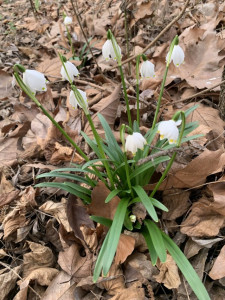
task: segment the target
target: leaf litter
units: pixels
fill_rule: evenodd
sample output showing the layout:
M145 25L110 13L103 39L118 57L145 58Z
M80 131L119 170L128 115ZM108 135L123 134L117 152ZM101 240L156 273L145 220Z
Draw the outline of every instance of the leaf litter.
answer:
M63 137L29 99L12 86L12 67L16 62L43 72L48 79L49 85L47 92L38 95L40 101L65 130L88 154L92 154L80 136L81 129L92 139L93 134L82 113L72 110L67 99L68 93L66 84L60 78L61 63L56 54L60 50L68 59L71 55L63 23L63 10L69 15L73 14L70 0L59 4L52 1L41 2L39 12L34 15L27 1L0 1L2 49L0 53L0 172L1 176L0 187L0 236L2 244L0 255L0 273L1 289L0 298L4 300L58 299L62 300L85 299L166 299L173 296L179 299L195 299L168 253L166 263L152 266L145 242L138 233L125 232L121 236L114 262L107 277L101 277L95 285L92 280L93 268L107 228L92 221L88 215L99 215L112 219L119 201L115 196L106 206L105 199L110 191L100 182L92 192L92 203L87 207L78 199L51 188L33 190L37 175L57 167L68 166L72 163L83 163L82 159L70 146ZM216 84L220 83L225 59L224 19L225 3L213 1L191 1L183 17L164 34L146 54L156 66L156 78L142 81L140 87L143 96L142 123L143 128L150 128L165 65L165 54L168 50L169 42L177 32L180 36L180 43L185 53L185 62L181 68L172 67L169 72L159 118L167 121L176 110L189 108L197 102L199 106L188 118L190 122L199 121L199 126L193 134L204 133L202 137L187 143L187 150L180 155L160 188L164 192L159 192L162 202L169 208L169 212L163 212L161 219L165 230L170 232L205 282L212 299L224 299L224 250L223 241L225 221L224 196L224 121L220 119L218 109L220 86L195 98L189 104L183 99ZM101 48L105 41L107 29L111 27L125 54L124 6L122 1L78 1L78 7L86 33L91 40L93 52L101 69L100 74L90 54L86 53L86 65L83 67L79 53L86 44L75 16L71 28L72 36L77 55L76 65L81 67L81 75L77 82L78 87L85 89L88 95L93 121L99 133L104 134L97 116L99 112L104 115L118 141L120 125L123 121L126 110L120 89L118 72L102 59ZM140 53L182 9L183 1L162 1L139 1L126 1L127 7L131 53ZM136 107L132 100L135 95L135 66L132 60L131 65L132 75L127 75L126 82L134 116ZM137 204L133 209L141 222L147 213ZM150 191L154 185L154 180L145 187ZM158 169L159 174L166 168L163 164ZM127 74L127 65L123 65Z

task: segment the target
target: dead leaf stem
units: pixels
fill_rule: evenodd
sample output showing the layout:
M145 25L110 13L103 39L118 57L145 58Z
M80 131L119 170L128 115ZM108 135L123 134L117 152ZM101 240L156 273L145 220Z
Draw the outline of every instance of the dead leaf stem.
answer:
M6 264L0 261L0 264L10 271L12 271L19 279L23 281L23 278L12 268L11 268ZM28 286L32 292L36 294L36 296L38 296L41 300L41 296L28 284Z
M74 0L70 0L73 10L79 25L81 29L83 35L87 44L87 46L91 54L94 61L95 62L100 73L102 74L101 68L100 68L94 55L90 46L90 44L87 38L82 25L79 14L78 13L77 9L74 4L73 1Z
M190 100L209 91L219 86L224 83L225 83L225 80L224 80L219 83L209 88L202 90L202 91L195 94L186 98L178 100L173 102L173 104L178 103L185 101ZM167 105L169 105L168 103Z
M123 65L129 62L134 59L139 55L143 54L157 42L161 36L171 28L173 24L177 22L183 15L190 1L191 0L187 0L185 3L183 8L179 15L174 18L160 33L156 36L156 38L145 47L142 52L132 56L121 62L121 65ZM116 69L114 68L119 67L118 63L117 65L110 68L109 70Z

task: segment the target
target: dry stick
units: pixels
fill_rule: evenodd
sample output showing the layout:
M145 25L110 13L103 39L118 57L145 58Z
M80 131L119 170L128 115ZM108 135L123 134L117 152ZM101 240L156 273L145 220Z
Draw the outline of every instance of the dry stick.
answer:
M161 36L172 27L172 25L180 19L184 13L188 5L190 0L187 0L180 14L169 23L160 33L153 41L146 46L142 52L132 56L121 62L121 65L123 65L134 59L139 55L143 54L158 41ZM109 69L110 70L114 69L119 66L117 65Z
M37 19L36 14L37 12L34 6L33 1L34 0L29 0L30 2L31 8L35 18L36 21Z
M93 53L88 40L84 31L83 27L81 23L80 17L77 12L77 11L73 2L73 0L69 0L71 1L71 3L73 10L78 22L81 29L83 35L87 44L87 46L91 54L93 59L95 62L100 73L102 74L102 72Z
M138 166L143 164L151 160L153 160L158 157L165 155L167 155L174 152L174 151L178 152L182 152L185 150L182 148L176 148L176 147L171 149L159 151L158 153L153 153L155 154L150 155L145 158L138 160L137 165Z
M10 271L12 271L19 279L23 281L23 278L12 268L11 268L6 264L0 261L0 264ZM41 297L28 283L28 286L36 295L37 296L41 299Z
M221 81L220 83L213 86L204 90L193 95L183 99L179 100L173 102L172 104L179 103L184 101L191 100L191 99L196 97L209 91L219 86L224 83L225 83L225 80Z

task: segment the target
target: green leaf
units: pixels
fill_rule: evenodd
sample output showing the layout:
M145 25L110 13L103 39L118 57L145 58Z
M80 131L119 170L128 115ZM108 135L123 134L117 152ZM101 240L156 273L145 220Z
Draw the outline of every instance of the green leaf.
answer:
M90 197L89 197L83 193L82 193L76 189L73 188L69 186L64 183L52 182L43 182L45 183L40 183L34 186L37 187L53 187L64 190L80 198L86 202L86 203L90 203L91 201Z
M64 182L64 184L72 188L77 190L82 193L89 195L91 195L92 191L86 188L74 183L70 182Z
M163 157L159 157L155 159L153 160L155 161L150 161L145 164L142 165L136 168L134 172L130 175L130 179L133 179L134 178L143 172L147 170L152 167L157 168L158 164L162 162L164 162L170 159L170 157L168 156L161 156Z
M183 113L185 113L185 117L186 117L193 111L200 106L197 104L193 106L188 109Z
M162 235L162 231L158 228L156 224L150 220L145 220L144 223L146 226L150 235L153 244L156 252L162 263L163 261L163 264L166 260L167 256L166 249L163 239Z
M198 298L200 300L210 300L210 298L202 282L190 263L187 259L183 253L175 243L166 234L162 232L162 234L164 241L166 247L176 263L186 279L192 289Z
M103 158L104 159L104 157L102 157L102 156L96 143L94 143L96 142L92 140L83 132L81 132L81 134L84 138L85 140L95 153L99 158Z
M153 205L158 208L166 212L168 212L168 208L159 201L157 199L153 198L150 197L150 199Z
M126 213L124 221L124 225L128 230L132 231L133 229L133 223L131 221L129 216L130 212L131 211L127 210Z
M106 276L110 268L116 251L120 236L123 225L126 212L129 200L128 198L123 198L119 203L116 210L111 228L110 227L110 232L108 241L105 252L103 268L103 275Z
M145 191L141 186L134 186L133 188L137 194L139 198L145 207L149 214L155 222L158 222L158 217L156 213L155 209L149 197Z
M144 226L141 232L144 237L148 247L151 260L153 266L155 266L157 262L158 256L156 252L150 235L146 226Z
M112 198L116 196L120 191L121 193L121 190L116 189L112 191L111 191L107 197L106 196L105 203L108 203L111 199L112 201Z
M88 184L90 185L89 181L85 178L74 174L65 173L51 172L49 173L44 173L37 176L36 178L54 177L57 177L69 179L76 181L77 181Z
M107 227L110 227L112 224L112 220L110 219L99 216L95 216L94 215L90 216L91 219L97 223L99 223Z

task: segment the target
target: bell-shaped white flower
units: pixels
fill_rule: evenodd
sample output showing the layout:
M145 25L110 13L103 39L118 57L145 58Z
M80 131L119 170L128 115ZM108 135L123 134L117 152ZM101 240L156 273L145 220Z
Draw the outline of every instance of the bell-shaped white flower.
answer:
M173 49L172 56L171 54L171 59L169 63L170 63L172 60L174 64L177 68L178 67L183 63L184 59L184 53L182 49L179 45L175 45ZM166 57L166 61L168 64L169 56L169 52Z
M116 56L112 43L112 41L108 39L104 44L102 48L102 53L103 57L107 60L112 59L116 60ZM117 43L116 45L117 51L120 57L121 57L121 49Z
M72 24L72 18L68 16L67 15L64 19L64 23L66 26Z
M62 76L63 80L72 81L74 80L74 76L78 76L79 75L79 71L78 70L74 64L68 61L64 63L65 65L65 69L66 67L67 72L66 74L66 72L63 65L61 68L61 72L60 72ZM67 75L67 74L68 73L69 77L69 79Z
M168 121L164 121L160 122L158 128L158 132L160 135L160 140L164 139L164 138L168 139L169 143L169 144L173 144L177 143L177 140L179 135L179 131L177 127L178 126L181 124L181 120L176 121L176 123L174 120L170 120Z
M141 133L137 132L133 132L133 134L132 135L128 135L126 139L125 147L125 151L129 151L133 153L134 154L136 153L138 149L139 149L143 150L144 146L147 142L145 138L143 137Z
M69 102L74 109L78 108L76 107L78 106L82 108L84 104L86 108L88 107L87 96L86 97L86 92L83 91L79 89L77 89L81 96L83 100L82 102L84 103L80 103L80 101L77 97L73 91L72 89L69 96Z
M45 91L47 90L46 83L47 81L44 75L44 74L41 73L35 70L28 70L28 69L23 72L23 81L26 86L30 89L33 94L36 94L36 92L41 91Z
M141 77L144 78L150 78L155 76L155 69L154 71L155 67L154 64L149 61L147 61L147 60L143 62L140 69Z

